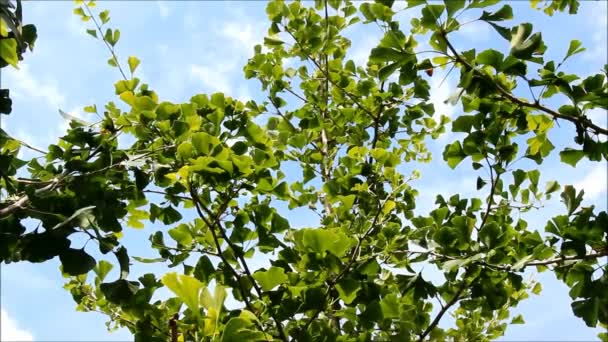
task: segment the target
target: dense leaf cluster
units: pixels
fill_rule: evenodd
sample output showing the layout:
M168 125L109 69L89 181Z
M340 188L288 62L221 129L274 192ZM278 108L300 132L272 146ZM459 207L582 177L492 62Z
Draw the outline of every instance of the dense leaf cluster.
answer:
M572 41L561 62L545 60L546 45L531 23L505 24L514 17L510 4L495 7L497 0L427 2L423 0L364 2L330 0L310 2L268 2L269 33L244 68L245 78L258 80L269 100L244 103L223 93L197 94L184 104L167 102L134 75L140 62L135 56L128 59L129 74L124 71L114 49L121 32L108 26L109 11L94 12L95 2L79 2L74 13L94 26L86 32L105 43L112 55L107 62L124 76L115 85L116 102L108 102L100 112L94 104L84 110L102 117L95 125L74 119L68 132L40 158L25 162L15 158L21 143L0 132L1 187L7 194L0 203L0 262L42 262L58 256L79 310L104 312L115 325L128 327L139 341L275 340L328 341L490 340L502 336L507 326L510 308L541 290L540 284L523 278L525 269L551 270L569 286L573 312L591 327L608 325L607 213L581 206L583 193L566 184L560 194L565 213L548 220L544 235L517 215L531 210L562 188L555 181L541 182L540 170L520 168L517 162L526 157L541 165L555 148L548 135L556 122L571 123L573 143L558 153L564 163L574 166L583 158L604 163L608 157L607 130L587 118L589 110L608 108L607 70L583 79L559 70L565 61L583 50L579 41ZM447 67L459 74L458 90L447 101L463 106L450 125L463 138L447 142L442 157L452 169L467 161L478 178L476 190L487 189L486 199L437 196L434 209L425 215L415 215L417 173L410 170L433 157L425 144L445 132L450 119L436 112L430 100L432 70ZM451 37L463 24L456 19L466 10L495 29L504 40L504 50L457 50ZM364 65L358 65L346 55L352 43L343 32L355 25L377 25L384 33ZM159 255L153 259L130 256L120 241L124 227L141 228L148 222L164 227L150 236L150 245ZM72 235L80 233L94 240L101 254L113 254L120 271L119 279L106 279L114 264L91 256L94 243L80 249L72 246ZM320 218L318 227L294 228L280 207L303 208ZM176 270L163 275L148 273L134 280L129 274L131 262L162 263ZM556 0L544 4L546 14L566 10L577 13L576 0ZM421 275L421 266L434 268L444 280L432 282ZM451 309L456 326L443 330L438 323ZM556 109L546 106L546 99L563 96L569 103ZM408 25L399 21L399 12L421 10ZM159 299L153 295L161 287L168 288L175 297ZM39 221L38 228L28 232L22 221L27 218ZM268 260L268 267L255 269L250 265L253 258ZM129 135L134 142L128 148L118 143L119 135ZM28 179L14 176L27 165ZM521 97L522 88L531 93L533 98ZM524 323L520 315L509 323Z

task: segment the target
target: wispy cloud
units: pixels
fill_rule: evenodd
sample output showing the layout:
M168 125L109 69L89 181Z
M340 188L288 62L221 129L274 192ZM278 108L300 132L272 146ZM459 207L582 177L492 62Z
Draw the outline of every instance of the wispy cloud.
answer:
M456 73L450 76L446 76L447 70L438 72L435 68L436 72L429 83L431 91L430 100L433 103L435 111L434 118L438 120L443 114L451 118L457 107L445 102L456 90L455 83L452 79Z
M11 317L10 317L3 307L0 311L0 341L33 341L33 335L28 331L19 327L17 322Z
M581 190L581 189L585 191L585 200L594 200L598 198L602 193L606 193L607 187L608 170L607 167L608 165L604 162L600 162L599 165L594 166L591 171L586 174L584 178L575 184L574 186L577 190Z
M167 18L170 14L170 9L167 5L165 1L157 0L156 2L158 7L160 16L163 20Z
M235 70L231 66L219 64L213 67L210 67L198 65L190 65L190 76L203 85L206 91L217 91L230 94L232 89L229 81L230 75Z
M471 17L464 17L458 20L463 24L455 33L456 35L473 42L484 42L491 38L491 30L490 26L486 23L478 20L476 21Z
M233 46L237 48L241 54L247 54L245 55L253 54L253 47L257 44L261 43L262 38L264 35L264 26L260 24L252 22L231 22L221 26L221 30L217 31L218 35L228 38Z
M581 18L592 33L591 36L591 46L587 46L587 50L583 54L583 58L590 61L599 62L600 66L603 65L606 60L607 56L606 42L608 41L608 3L605 1L599 1L599 2L591 4L587 7L586 15L582 15Z
M9 79L7 83L11 85L11 93L17 98L36 99L36 98L44 100L51 108L59 108L65 101L65 96L58 88L55 82L50 80L40 79L34 76L31 72L29 67L26 63L20 64L20 70L12 70L6 73Z

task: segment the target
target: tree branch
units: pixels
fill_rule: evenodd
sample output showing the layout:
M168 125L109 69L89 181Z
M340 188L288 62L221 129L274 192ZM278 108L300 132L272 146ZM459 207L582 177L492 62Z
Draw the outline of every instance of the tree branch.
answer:
M97 21L91 10L85 1L83 4L94 23L99 33L101 38L110 52L114 61L120 72L124 80L128 80L128 79L119 62L114 49L105 38L100 26Z
M597 134L608 135L608 129L597 126L590 119L583 117L574 117L562 114L542 105L537 102L531 103L516 97L508 91L504 89L491 78L481 72L462 58L447 38L447 34L442 31L442 36L445 40L448 48L452 53L454 58L469 69L474 71L477 75L483 78L493 84L500 94L512 102L521 106L539 110L553 117L572 122L573 123L592 130Z
M241 293L244 299L246 298L246 293L239 280L240 277L236 271L228 262L223 253L216 233L214 227L219 231L222 237L233 251L239 262L243 268L246 275L249 279L260 298L263 296L263 292L252 275L247 263L242 254L226 234L220 220L221 215L226 209L228 204L233 197L228 194L226 195L226 199L216 214L214 215L209 208L201 205L195 192L190 185L190 192L195 204L196 210L201 218L210 229L215 244L221 259L228 266L235 277L241 288ZM272 312L271 315L277 327L281 340L288 341L287 335L285 333L280 321ZM212 223L203 213L203 211L210 217L212 218ZM250 311L255 312L249 304L248 307ZM241 189L236 189L237 193ZM246 305L248 302L246 299Z
M418 340L420 342L424 341L424 340L438 324L450 307L457 303L466 287L467 287L467 283L465 279L463 279L462 283L453 298L447 303L443 306L437 315L431 323L427 328L420 336Z

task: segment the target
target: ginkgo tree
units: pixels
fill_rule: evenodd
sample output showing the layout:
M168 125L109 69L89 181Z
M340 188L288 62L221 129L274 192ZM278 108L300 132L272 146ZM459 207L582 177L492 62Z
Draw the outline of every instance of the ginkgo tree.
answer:
M607 68L584 78L560 70L566 60L573 64L584 47L574 39L559 61L545 58L547 46L533 24L516 22L511 4L496 0L396 1L354 2L339 0L318 0L314 2L268 2L268 32L244 67L244 78L258 80L267 100L242 102L226 93L195 94L186 103L170 103L137 78L138 58L128 57L125 64L115 49L121 31L110 26L110 11L97 9L94 2L77 1L74 12L87 24L86 32L109 48L108 64L122 76L115 84L116 100L99 107L93 104L83 109L102 118L95 124L73 120L67 133L40 158L23 161L16 157L21 144L2 131L0 185L5 195L0 203L1 262L43 262L58 256L78 310L103 312L115 327L128 327L136 341L330 341L489 340L501 337L509 324L523 323L522 316L511 317L510 310L531 294L541 294L541 283L523 278L525 270L551 271L569 287L573 313L591 327L608 325L608 213L581 206L583 191L542 178L539 170L517 162L526 158L540 165L552 154L559 154L564 168L573 167L582 159L604 164L608 158L607 129L589 119L589 111L608 109ZM483 198L438 195L433 208L423 216L415 215L418 172L404 172L434 158L477 175L477 191L485 191ZM458 19L464 12L494 29L501 49L456 49L452 37L463 25ZM428 79L438 67L458 75L458 89L448 100L459 109L452 119L435 112ZM348 58L347 51L358 43L345 38L344 30L356 25L376 25L384 33L362 65ZM150 260L130 255L120 238L149 221L159 228L148 241L159 257ZM546 218L544 233L524 220L519 213L535 210L537 202L561 200L565 206L561 215ZM319 217L319 226L296 229L281 207L302 208ZM558 11L577 14L578 0L531 1L549 16ZM131 263L159 263L173 269L165 274L147 273L138 278L129 275ZM569 146L558 152L548 136L558 123L571 138ZM434 156L425 145L448 130L462 133L446 138L442 156ZM432 267L443 276L441 284L423 277L419 266ZM73 234L85 234L91 242L82 247L72 244ZM33 219L40 223L35 230L27 230L22 220ZM455 325L445 329L439 325L449 312ZM399 20L404 12L417 13L408 24ZM173 295L159 299L154 293L165 287ZM269 267L253 268L252 260L267 260ZM120 269L118 279L107 279L112 267ZM546 104L559 97L565 104L557 108ZM130 146L118 142L120 136L129 136ZM108 257L94 259L92 249Z

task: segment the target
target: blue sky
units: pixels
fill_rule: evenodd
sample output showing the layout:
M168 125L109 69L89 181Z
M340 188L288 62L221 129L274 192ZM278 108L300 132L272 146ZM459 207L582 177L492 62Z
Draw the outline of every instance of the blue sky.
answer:
M120 28L122 35L116 51L123 62L132 54L142 59L137 75L164 99L171 101L186 101L194 94L221 91L241 99L263 100L264 96L255 80L245 81L241 71L255 44L261 42L266 30L265 1L237 2L173 1L101 2L97 6L110 9L113 26ZM72 1L24 3L24 22L36 24L39 34L34 53L27 55L19 70L3 69L2 86L10 88L14 103L12 115L2 117L2 127L11 134L36 146L45 147L56 140L67 127L57 108L89 120L82 110L85 105L97 104L99 108L114 98L113 84L121 76L104 62L109 57L104 45L84 33L85 27L72 13ZM104 325L105 317L95 313L77 313L71 295L60 287L64 282L58 270L59 260L53 260L43 264L2 265L1 280L1 340L72 341L123 341L131 338L127 331L107 332ZM527 1L512 1L516 22L531 22L542 32L549 49L548 58L561 59L571 39L580 39L588 50L569 61L563 70L584 76L599 71L606 61L607 2L583 2L578 16L556 15L551 18L530 9ZM543 292L524 301L514 312L523 314L527 324L508 327L504 340L596 340L597 330L590 329L571 313L568 289L550 273L536 274L528 274L543 283ZM456 136L447 136L429 145L435 159L430 165L415 165L423 177L414 185L420 192L417 213L423 214L429 210L437 194L449 195L457 193L483 198L484 194L474 191L477 174L472 172L467 161L452 172L441 159L442 145ZM606 211L606 163L580 162L576 169L561 163L554 155L541 167L542 181L556 179L562 184L572 184L586 192L585 205L593 204ZM480 23L472 23L455 35L455 43L458 49L492 47L504 51L509 47L491 28ZM364 61L380 35L378 28L368 24L347 32L353 42L351 56L356 61ZM442 104L455 88L456 80L451 76L440 86L441 72L430 80L437 111L448 116L458 115L461 109ZM132 255L155 257L148 249L147 236L161 226L151 225L142 230L126 229L125 241ZM531 226L542 230L547 219L562 209L557 196L541 209L526 216ZM564 122L551 133L557 148L570 144L572 126ZM317 220L303 212L285 213L296 227L313 226ZM163 272L164 267L135 265L134 273ZM591 115L606 127L606 112L597 111ZM403 24L420 9L399 14ZM531 163L521 162L518 167L525 169L534 167ZM33 157L29 151L24 150L22 158ZM437 277L431 272L424 276Z

